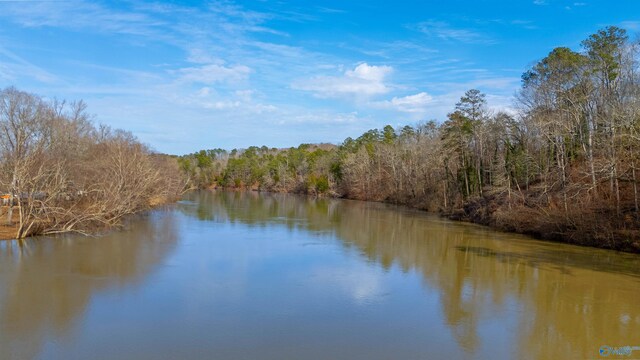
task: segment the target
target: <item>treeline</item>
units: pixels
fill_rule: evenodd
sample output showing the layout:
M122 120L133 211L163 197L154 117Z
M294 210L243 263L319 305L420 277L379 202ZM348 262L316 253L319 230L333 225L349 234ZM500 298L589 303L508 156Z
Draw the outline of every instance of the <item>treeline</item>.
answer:
M275 192L289 192L311 194L329 194L337 196L340 161L339 147L329 144L312 145L308 144L302 144L296 148L282 149L255 146L242 150L235 149L230 152L222 149L205 150L179 158L179 163L182 170L187 176L192 186L200 188L215 186L256 189Z
M180 165L194 186L246 187L263 190L333 195L356 199L392 202L444 213L455 218L466 219L504 229L572 243L640 252L640 230L638 180L640 145L640 83L638 63L638 43L630 41L625 31L616 27L607 27L588 37L579 52L563 47L554 49L522 75L522 86L516 99L517 113L489 112L485 95L475 89L467 91L443 123L432 121L396 129L388 125L380 130L371 130L356 139L347 138L340 146L303 145L289 149L252 148L228 152L220 149L188 155L180 158Z
M184 187L183 178L175 159L153 153L129 132L93 125L87 112L85 103L50 100L10 87L0 91L0 188L3 204L4 230L15 231L15 238L72 231L86 233L120 224L124 216L135 213L166 201L177 196Z

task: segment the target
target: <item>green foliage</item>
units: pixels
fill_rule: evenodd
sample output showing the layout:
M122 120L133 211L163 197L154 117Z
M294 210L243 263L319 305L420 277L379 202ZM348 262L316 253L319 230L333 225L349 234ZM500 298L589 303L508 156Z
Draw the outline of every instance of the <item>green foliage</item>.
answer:
M329 189L330 187L328 177L325 175L321 175L323 176L318 177L316 183L316 191L319 193L326 193Z
M599 72L603 75L606 82L612 82L618 77L621 65L621 58L625 43L627 43L628 37L625 30L614 26L610 26L600 30L582 42L582 46L587 50L587 53L594 66L594 71Z
M400 134L400 138L405 139L413 138L415 136L416 132L414 128L408 125L405 125L401 130Z
M639 218L638 174L640 147L639 103L640 81L637 70L637 47L630 45L625 30L608 26L582 42L583 53L564 47L555 48L523 74L517 114L493 113L488 110L487 96L478 89L467 90L444 122L430 121L394 129L391 125L369 130L356 138L348 137L338 146L305 144L287 149L270 149L265 146L227 152L218 149L203 151L178 159L181 170L204 186L214 181L224 186L253 187L271 191L300 192L315 194L336 194L352 198L400 203L425 208L451 211L482 199L500 198L505 207L518 206L548 214L562 208L560 219L547 219L548 223L558 224L570 220L572 199L588 199L601 211L611 211L606 207L614 203L620 219L624 209L635 209L635 219ZM575 211L578 215L583 208L577 205Z
M390 125L386 125L383 129L382 134L383 132L383 142L387 144L391 144L392 143L396 140L397 136L394 129Z
M326 175L322 175L310 174L306 181L306 185L307 191L317 194L322 194L327 192L330 188L328 177Z
M343 173L342 168L342 162L340 161L335 161L331 163L330 168L330 175L337 180L341 180L342 178Z

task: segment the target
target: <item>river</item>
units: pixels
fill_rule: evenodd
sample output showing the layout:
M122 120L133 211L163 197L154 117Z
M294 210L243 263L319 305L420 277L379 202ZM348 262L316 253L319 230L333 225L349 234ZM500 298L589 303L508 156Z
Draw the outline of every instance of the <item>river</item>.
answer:
M630 358L615 353L621 346L640 346L640 256L609 251L539 241L470 224L448 221L422 212L383 204L331 199L313 199L291 195L207 191L188 194L180 203L133 219L125 229L94 238L75 235L0 242L0 359L501 359L605 359L598 351L609 351L607 358ZM640 348L630 356L640 359Z

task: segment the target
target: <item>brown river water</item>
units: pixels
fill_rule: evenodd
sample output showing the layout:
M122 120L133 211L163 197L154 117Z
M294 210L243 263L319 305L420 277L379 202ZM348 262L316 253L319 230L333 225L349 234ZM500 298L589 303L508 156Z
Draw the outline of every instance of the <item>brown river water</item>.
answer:
M421 212L383 204L258 193L196 192L175 205L133 219L124 230L97 237L69 236L0 242L0 359L607 359L640 359L640 256L609 251L539 241L470 224L452 222Z

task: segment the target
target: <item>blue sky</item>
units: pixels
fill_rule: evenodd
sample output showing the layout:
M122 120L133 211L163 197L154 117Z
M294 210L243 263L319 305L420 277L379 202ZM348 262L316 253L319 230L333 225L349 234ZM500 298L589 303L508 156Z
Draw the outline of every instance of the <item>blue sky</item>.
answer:
M513 96L520 84L520 74L558 45L579 49L580 41L604 26L615 25L627 29L633 38L640 29L640 1L604 1L584 0L460 1L237 1L190 2L0 1L0 87L12 86L44 96L86 101L97 122L129 130L159 152L182 154L206 148L239 148L255 145L286 147L306 142L339 142L348 136L356 137L366 130L390 124L397 126L433 119L443 121L463 92L473 87L485 92L493 110L513 108Z

